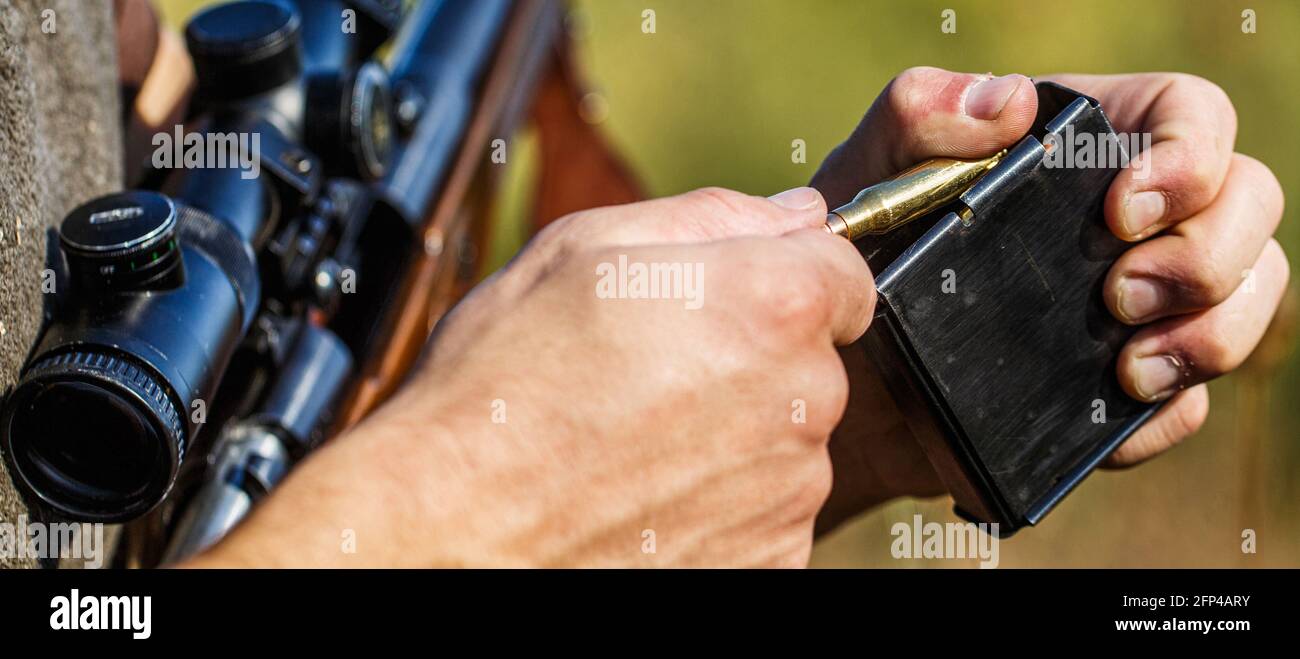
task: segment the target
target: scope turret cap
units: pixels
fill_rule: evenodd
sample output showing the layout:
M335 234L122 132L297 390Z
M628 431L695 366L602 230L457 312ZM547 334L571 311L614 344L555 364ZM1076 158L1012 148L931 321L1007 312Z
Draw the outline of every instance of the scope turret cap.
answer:
M68 214L60 227L60 242L71 273L80 285L89 287L88 292L110 292L127 290L162 281L177 269L181 257L176 235L177 211L173 202L161 193L146 191L128 191L97 198L78 207Z
M233 101L274 89L290 81L301 72L300 18L294 9L272 0L247 0L219 5L202 11L191 20L186 29L186 41L196 69L199 96L206 100Z

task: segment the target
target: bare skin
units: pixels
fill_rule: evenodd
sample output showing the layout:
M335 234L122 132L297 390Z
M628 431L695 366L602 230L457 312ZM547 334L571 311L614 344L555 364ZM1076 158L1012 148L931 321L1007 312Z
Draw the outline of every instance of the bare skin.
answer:
M808 558L813 520L831 484L826 439L844 410L848 378L834 349L864 332L874 300L870 273L852 245L819 229L827 209L816 191L803 187L775 201L723 190L704 190L666 199L580 213L548 228L507 269L477 289L442 326L409 386L361 427L327 447L303 465L236 535L197 564L424 565L804 565ZM596 294L596 268L622 256L633 262L703 263L705 295L700 309L689 309L683 300L600 299ZM358 553L339 551L344 528L356 531ZM806 400L806 423L792 421L795 400ZM504 423L492 423L495 402L504 403ZM641 551L652 536L656 552Z
M810 189L795 189L770 200L712 188L668 199L578 213L547 229L502 272L483 284L443 322L410 383L372 417L310 458L228 539L188 564L195 566L684 565L805 566L814 532L893 497L944 492L883 391L869 383L853 393L857 432L828 438L841 420L849 394L845 367L835 350L864 332L874 304L870 274L852 246L819 231L827 201ZM1173 446L1199 428L1208 412L1204 381L1235 368L1254 348L1278 304L1289 270L1273 234L1282 212L1281 190L1267 167L1231 151L1236 123L1228 98L1209 82L1173 73L1117 76L1058 76L1060 82L1100 98L1120 131L1153 133L1151 176L1143 181L1121 173L1108 193L1107 220L1120 238L1158 237L1130 249L1113 269L1104 294L1119 319L1144 326L1120 355L1119 378L1131 396L1174 400L1111 457L1111 467L1134 465ZM827 159L813 183L832 204L914 162L933 156L984 156L1015 142L1031 124L1037 102L1029 80L912 69L892 82L851 137ZM681 300L600 299L595 292L598 265L629 260L704 265L703 306L688 310ZM1254 293L1243 292L1241 272L1255 272ZM1172 373L1143 358L1181 364Z

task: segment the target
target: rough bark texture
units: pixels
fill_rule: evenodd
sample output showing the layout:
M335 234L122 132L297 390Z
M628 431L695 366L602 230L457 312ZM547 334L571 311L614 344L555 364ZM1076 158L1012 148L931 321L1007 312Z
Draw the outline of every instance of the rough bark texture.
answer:
M42 309L41 274L45 267L46 228L56 226L66 212L87 199L121 188L121 135L112 3L92 0L0 0L0 387L8 394L40 325ZM14 523L26 510L6 474L0 481L0 522ZM0 567L31 567L36 562L0 557Z

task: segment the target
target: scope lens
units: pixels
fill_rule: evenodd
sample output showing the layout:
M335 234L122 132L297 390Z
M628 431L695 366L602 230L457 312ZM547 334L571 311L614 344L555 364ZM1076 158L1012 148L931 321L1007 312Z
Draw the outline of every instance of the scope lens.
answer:
M134 400L120 391L86 381L56 381L32 391L11 420L10 449L21 475L38 495L56 508L76 517L95 517L152 505L156 489L167 485L159 479L170 471L163 450L164 440Z

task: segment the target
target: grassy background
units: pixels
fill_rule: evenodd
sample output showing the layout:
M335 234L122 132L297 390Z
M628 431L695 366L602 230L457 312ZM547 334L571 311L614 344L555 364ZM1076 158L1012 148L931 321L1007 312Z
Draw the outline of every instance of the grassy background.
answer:
M1237 149L1271 165L1292 200L1300 199L1300 3L1293 0L1210 1L1040 0L861 1L857 0L576 0L571 22L581 59L607 111L602 127L656 196L717 184L764 195L805 183L824 155L851 130L877 93L898 71L917 65L1002 73L1185 71L1216 81L1233 97L1240 118ZM1205 430L1172 453L1135 470L1095 474L1039 526L1001 544L1002 566L1300 566L1300 405L1300 363L1285 332L1275 331L1257 357L1239 372L1211 385L1212 413ZM890 526L919 512L929 520L953 519L946 501L899 501L871 512L818 544L812 563L819 566L962 566L964 561L896 561L889 556ZM498 264L520 245L531 172L532 136L526 131L516 139L492 254ZM1296 270L1300 234L1294 202L1279 233ZM168 20L177 24L202 1L161 0ZM797 138L807 141L807 164L792 164L789 144ZM1241 33L1243 4L1257 11L1257 34ZM1257 532L1258 554L1246 555L1240 549L1243 528ZM940 33L941 10L956 10L957 34ZM641 33L642 11L655 10L656 34Z

